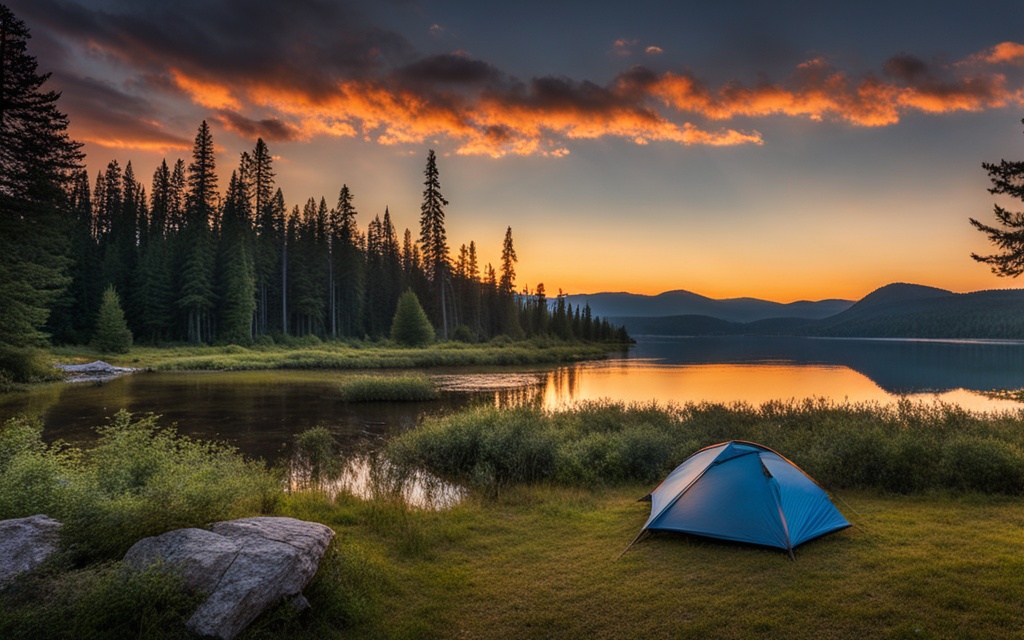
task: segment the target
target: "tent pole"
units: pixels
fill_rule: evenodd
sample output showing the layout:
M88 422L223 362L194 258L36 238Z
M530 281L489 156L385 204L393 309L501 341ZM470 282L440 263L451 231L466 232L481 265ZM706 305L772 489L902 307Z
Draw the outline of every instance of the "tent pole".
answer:
M646 534L648 533L648 529L643 529L623 551L617 556L616 561L620 559L624 554Z

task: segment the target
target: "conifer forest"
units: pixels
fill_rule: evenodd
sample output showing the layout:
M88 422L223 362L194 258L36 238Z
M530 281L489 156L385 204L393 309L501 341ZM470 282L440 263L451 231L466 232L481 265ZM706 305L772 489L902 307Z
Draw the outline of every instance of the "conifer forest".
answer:
M200 123L189 159L164 159L150 177L137 175L134 166L111 161L93 176L86 171L80 144L69 137L67 116L58 109L59 93L45 87L48 78L27 50L28 30L6 7L0 6L2 85L0 121L0 348L8 351L54 343L84 344L94 340L102 301L114 293L135 343L257 343L311 335L324 339L379 339L388 337L399 298L412 289L440 339L479 341L503 335L518 339L546 335L567 340L626 340L625 331L591 315L589 308L571 308L560 295L549 301L543 283L517 292L512 227L505 231L499 265L479 264L475 242L452 249L446 240L445 200L435 151L426 154L419 230L397 230L387 209L370 219L358 212L356 190L342 182L336 196L290 200L275 183L273 155L262 138L234 160L226 186L220 181L213 135L206 121Z

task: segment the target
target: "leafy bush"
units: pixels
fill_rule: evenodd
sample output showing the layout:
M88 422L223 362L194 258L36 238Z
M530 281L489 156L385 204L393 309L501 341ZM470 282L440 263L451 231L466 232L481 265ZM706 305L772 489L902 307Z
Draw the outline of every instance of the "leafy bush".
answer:
M137 540L181 527L202 526L214 521L269 512L280 493L280 482L259 463L247 461L230 446L193 440L176 434L175 429L160 427L155 416L133 419L131 414L121 410L106 427L98 428L100 437L95 447L84 452L61 445L44 445L40 426L22 418L7 421L0 432L0 517L9 518L45 513L65 523L61 531L65 543L80 560L119 558Z
M329 430L323 427L315 427L304 431L294 438L295 447L290 464L291 486L296 489L323 489L326 483L337 477L342 467L337 443Z
M119 562L101 564L78 570L61 572L36 572L20 579L11 587L0 592L0 638L82 638L119 640L123 638L183 639L192 637L185 627L185 622L202 598L188 591L178 576L157 566L141 571L134 570Z
M55 368L49 361L47 354L41 350L30 347L16 347L8 345L0 345L0 393L16 389L16 384L60 380L63 376L63 372Z

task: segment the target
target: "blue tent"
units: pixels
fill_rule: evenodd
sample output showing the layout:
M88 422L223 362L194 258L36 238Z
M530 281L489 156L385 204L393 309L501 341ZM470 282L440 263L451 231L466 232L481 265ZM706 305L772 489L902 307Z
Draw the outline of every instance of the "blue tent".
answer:
M651 502L651 514L634 543L646 532L652 530L667 530L727 540L775 547L787 550L792 557L794 547L811 539L851 526L832 504L824 490L795 464L769 448L749 442L730 441L705 448L692 455L678 467L647 497Z

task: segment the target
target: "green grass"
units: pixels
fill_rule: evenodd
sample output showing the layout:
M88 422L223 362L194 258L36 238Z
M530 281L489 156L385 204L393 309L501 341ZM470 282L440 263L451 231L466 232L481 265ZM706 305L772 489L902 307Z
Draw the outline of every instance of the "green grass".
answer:
M361 375L348 378L341 383L341 398L349 402L398 402L435 400L439 395L434 382L430 377L422 374L386 375Z
M912 497L846 492L838 505L857 526L798 547L795 562L779 551L668 534L652 535L615 560L644 523L650 506L635 500L650 488L642 484L589 490L536 486L513 487L496 501L470 500L448 512L398 510L342 499L337 505L292 499L281 505L285 514L324 520L340 533L308 594L314 608L307 618L277 627L265 620L248 634L254 637L313 638L747 638L1018 637L1024 609L1024 557L1018 552L1023 541L1024 509L1016 500L1000 497L931 495Z
M50 350L52 359L58 362L87 362L101 357L112 365L170 371L289 369L397 369L481 365L516 365L570 362L606 357L609 346L551 341L528 341L514 342L498 340L488 344L468 344L452 341L421 348L406 348L387 343L329 341L322 343L318 341L297 341L289 346L271 345L246 347L236 345L214 346L133 347L128 354L116 356L98 353L87 347L58 347Z
M904 493L946 490L1021 495L1024 491L1024 412L991 416L972 414L956 406L901 402L895 405L841 404L810 400L802 402L770 402L755 408L747 405L690 404L666 407L600 402L584 403L566 411L550 412L530 406L505 411L485 406L450 416L428 419L418 428L395 437L388 444L388 454L399 464L426 469L447 478L489 488L492 492L517 483L552 482L565 486L597 486L607 484L657 481L699 448L729 440L749 440L771 447L796 463L827 488L867 488Z
M0 592L0 637L185 637L183 622L195 600L163 572L128 576L116 559L130 541L166 529L261 511L325 523L338 533L306 595L314 608L300 616L285 605L262 616L242 638L855 638L1017 638L1024 618L1024 505L1002 478L1017 472L1024 431L1019 414L982 418L948 406L834 406L811 402L746 406L629 407L598 403L563 412L476 410L427 424L397 448L444 460L471 482L490 474L463 502L444 512L413 508L386 493L370 501L316 490L269 496L260 483L270 477L222 447L194 442L143 419L119 415L90 452L44 444L34 424L17 418L0 427L0 501L5 517L43 511L68 521L75 535L65 538L67 553ZM653 442L672 452L657 463L671 468L699 446L741 436L773 446L813 473L830 477L837 507L856 526L799 546L793 563L784 552L665 533L652 534L618 558L646 521L650 504L637 502L661 477L643 462ZM330 455L333 445L325 430L309 430L300 444L311 465ZM911 493L892 493L888 484L898 471L917 479L894 487ZM990 493L978 493L972 483L995 479ZM961 475L979 464L982 474Z

